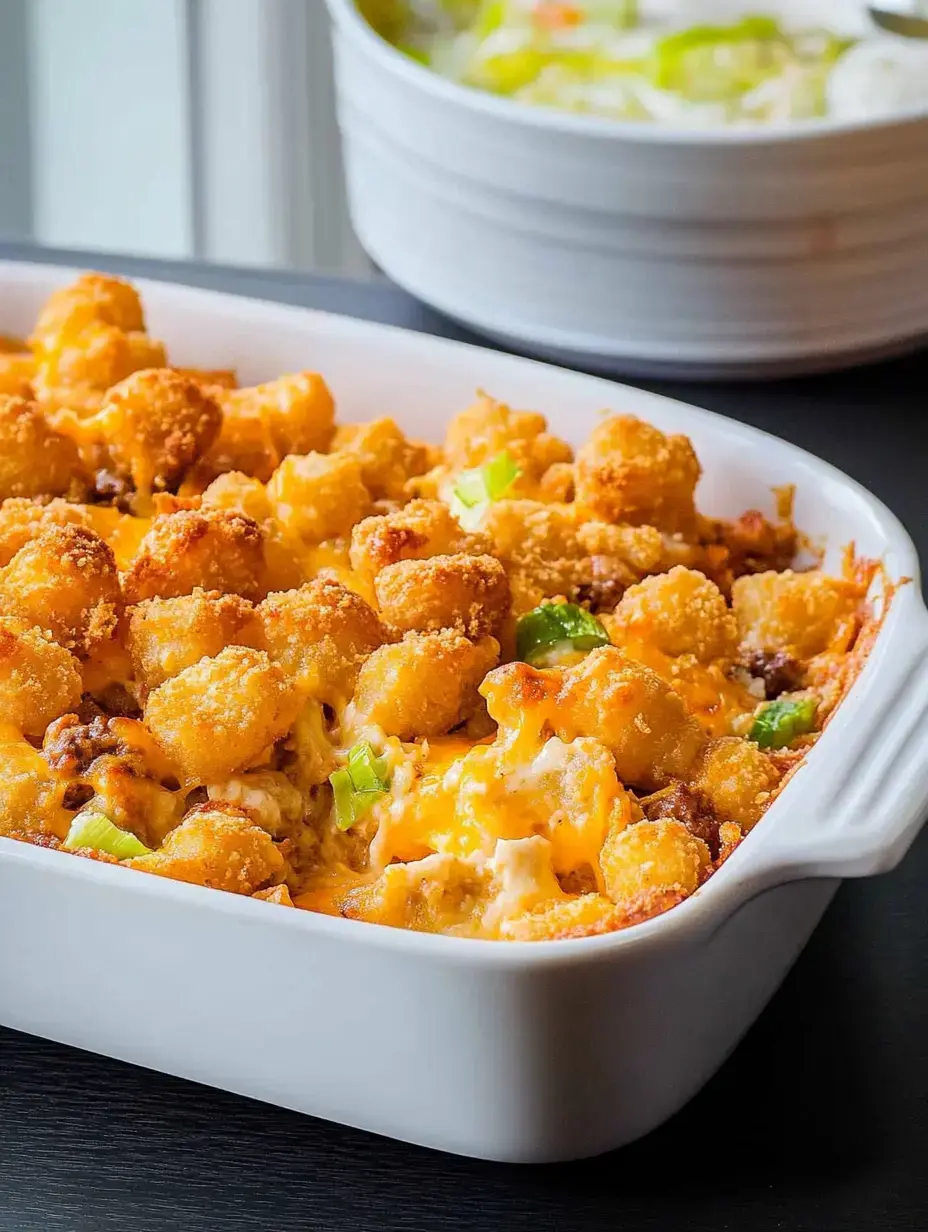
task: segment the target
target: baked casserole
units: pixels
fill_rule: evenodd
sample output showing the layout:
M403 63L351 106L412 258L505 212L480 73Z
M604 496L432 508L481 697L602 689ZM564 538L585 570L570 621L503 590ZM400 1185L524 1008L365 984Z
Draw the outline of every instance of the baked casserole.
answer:
M269 902L398 927L487 939L550 940L615 931L656 915L693 894L754 827L822 730L862 665L878 623L866 600L877 566L848 552L840 577L796 564L811 553L793 523L791 491L778 491L773 516L750 510L734 521L701 516L694 501L701 468L690 441L623 414L604 414L577 453L533 411L514 410L483 394L453 419L440 446L408 439L389 416L340 426L323 375L305 371L241 389L233 372L172 368L163 346L147 334L139 296L126 282L94 273L51 295L28 340L5 339L0 347L0 835Z

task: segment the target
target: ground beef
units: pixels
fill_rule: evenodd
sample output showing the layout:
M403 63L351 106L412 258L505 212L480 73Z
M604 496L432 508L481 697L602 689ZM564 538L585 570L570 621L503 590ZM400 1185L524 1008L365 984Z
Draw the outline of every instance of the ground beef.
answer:
M644 802L643 809L649 822L673 817L683 824L692 834L705 842L708 846L713 859L717 859L720 851L719 821L709 803L702 794L681 782L676 782L673 786L650 801Z
M50 725L45 738L43 753L49 765L54 769L76 775L84 774L96 758L106 754L118 754L126 752L119 738L112 730L112 720L101 715L94 718L88 723L82 723L77 715L64 716Z
M785 692L793 691L800 687L802 678L802 666L797 660L782 651L770 652L759 651L749 651L742 660L742 664L751 676L763 680L767 700L773 700Z

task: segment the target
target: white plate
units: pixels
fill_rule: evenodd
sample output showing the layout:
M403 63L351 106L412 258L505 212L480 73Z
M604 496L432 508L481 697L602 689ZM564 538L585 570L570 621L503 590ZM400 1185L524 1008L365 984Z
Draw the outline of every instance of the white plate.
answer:
M295 911L0 839L0 1021L5 1025L340 1122L459 1153L504 1160L554 1160L599 1153L646 1133L684 1104L718 1067L765 1004L802 948L841 878L892 868L915 838L928 798L928 769L922 743L928 708L928 616L920 595L914 546L894 516L860 486L825 463L766 434L659 396L472 347L315 312L160 284L140 283L154 335L165 338L175 363L237 368L246 382L314 366L331 382L343 420L391 414L412 434L440 439L448 417L468 403L478 384L516 405L545 411L554 431L577 443L606 406L691 435L706 471L698 496L705 511L729 515L754 505L772 484L797 483L797 519L808 533L828 536L832 564L849 538L866 554L884 557L890 575L917 578L899 592L864 671L803 768L750 837L700 891L667 914L621 933L561 943L492 943L425 935ZM74 272L0 263L0 331L27 332L43 299Z

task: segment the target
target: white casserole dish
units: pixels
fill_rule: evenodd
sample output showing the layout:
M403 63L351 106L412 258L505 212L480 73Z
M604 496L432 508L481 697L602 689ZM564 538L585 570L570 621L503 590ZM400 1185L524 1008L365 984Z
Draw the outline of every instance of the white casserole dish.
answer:
M928 766L923 737L928 709L928 616L920 595L914 546L892 514L852 480L795 447L740 424L657 396L527 361L346 318L178 287L140 282L152 332L167 341L174 362L237 368L245 383L308 366L325 372L346 420L390 412L413 434L438 438L448 417L468 402L478 384L516 405L544 409L555 431L576 442L586 435L602 406L638 413L664 428L689 433L707 470L698 495L706 512L730 514L752 506L771 484L796 482L798 523L810 533L829 537L832 564L849 538L866 554L883 556L890 575L917 579L899 591L861 677L800 772L755 831L701 891L667 914L622 933L565 942L495 943L417 934L277 907L0 839L0 1024L365 1129L463 1154L510 1161L549 1161L600 1153L648 1132L682 1106L714 1072L755 1019L804 945L841 879L891 869L908 849L928 803ZM45 297L74 271L0 263L0 330L25 332Z
M460 87L401 55L374 34L349 0L327 0L334 24L339 114L353 223L367 253L398 283L427 304L516 349L621 372L664 376L759 377L845 365L912 347L928 334L928 114L854 124L819 121L783 128L692 130L628 123L537 108ZM774 8L824 21L821 4L793 0Z

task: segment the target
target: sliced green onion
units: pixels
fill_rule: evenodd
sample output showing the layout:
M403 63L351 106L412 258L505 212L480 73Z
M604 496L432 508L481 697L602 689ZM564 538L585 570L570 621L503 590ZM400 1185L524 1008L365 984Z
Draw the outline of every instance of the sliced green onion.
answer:
M389 788L388 766L384 757L377 757L369 743L361 742L349 751L347 765L333 772L329 777L334 799L336 824L340 830L347 831L358 821Z
M106 853L120 860L143 855L150 854L150 849L140 842L135 835L119 828L103 814L98 812L85 812L77 815L73 820L63 845L65 850L90 849Z
M795 739L812 731L819 699L811 697L796 701L780 700L769 703L758 711L748 737L762 748L779 749L786 747Z
M454 514L465 529L477 529L489 504L503 498L521 474L521 470L507 450L503 450L478 468L463 471L456 477L451 494L451 507Z
M572 603L558 604L549 603L541 605L519 619L516 630L517 655L520 660L539 667L553 664L565 651L585 653L597 647L609 644L610 640L607 631L600 621L588 611Z
M652 51L651 74L653 84L661 89L678 92L690 101L720 100L735 97L755 87L767 77L782 71L784 58L790 58L789 43L775 19L759 16L749 16L729 26L699 25L667 35L657 41Z

